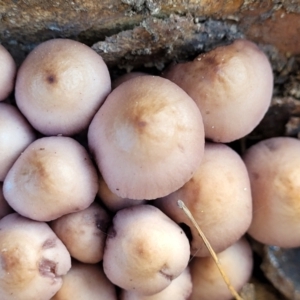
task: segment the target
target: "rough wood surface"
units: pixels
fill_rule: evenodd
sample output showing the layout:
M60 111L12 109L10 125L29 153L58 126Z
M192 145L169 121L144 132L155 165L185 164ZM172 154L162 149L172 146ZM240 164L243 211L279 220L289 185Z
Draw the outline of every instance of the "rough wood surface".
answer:
M58 37L65 37L79 40L91 45L108 37L120 41L118 48L124 47L120 53L130 46L123 41L127 33L121 33L127 30L134 30L133 35L134 41L138 44L137 38L141 40L145 39L147 44L152 43L152 48L155 48L155 38L150 42L148 33L152 31L159 36L169 33L165 26L158 26L153 20L162 20L166 26L170 25L170 35L174 29L174 19L181 18L180 24L182 33L178 33L180 38L186 39L188 44L192 43L193 47L199 39L199 24L210 19L224 23L224 27L228 28L229 24L234 24L239 32L257 43L273 45L282 53L290 55L300 54L300 40L297 35L300 30L300 0L287 0L283 1L273 0L163 0L88 0L84 1L74 0L0 0L0 42L6 46L18 61L22 61L25 55L37 44L45 40ZM180 43L172 37L168 46L163 46L169 49L178 47L179 53L184 42ZM215 22L204 24L213 27L208 29L208 34L212 33L213 38L216 38L217 32L222 26L215 27ZM110 58L109 63L118 64L122 65L123 62L118 55L113 63ZM146 24L145 36L137 31ZM230 39L234 38L235 32L232 36L224 35ZM119 33L121 37L112 37ZM100 52L102 46L97 45ZM132 52L130 59L135 56ZM202 37L199 44L203 43ZM218 44L220 39L215 40ZM131 44L133 39L129 39ZM186 45L182 50L186 50Z

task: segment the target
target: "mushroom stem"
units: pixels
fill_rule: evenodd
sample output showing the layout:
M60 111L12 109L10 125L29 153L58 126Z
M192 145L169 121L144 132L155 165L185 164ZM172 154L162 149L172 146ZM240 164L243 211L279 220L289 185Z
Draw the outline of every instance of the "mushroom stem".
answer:
M228 288L236 300L246 300L241 297L234 288L231 284L229 279L227 275L225 273L217 256L215 252L211 246L205 235L198 225L189 209L187 207L182 200L178 200L178 204L179 208L181 208L189 219L193 224L197 230L205 245L209 251L213 259L216 264L218 269Z

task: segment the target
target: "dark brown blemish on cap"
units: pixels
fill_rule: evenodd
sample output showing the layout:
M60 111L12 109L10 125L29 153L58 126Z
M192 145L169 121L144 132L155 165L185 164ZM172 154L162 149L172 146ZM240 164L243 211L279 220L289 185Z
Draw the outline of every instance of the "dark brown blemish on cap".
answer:
M56 75L51 74L47 76L46 79L49 84L54 84L57 80L55 76Z
M39 273L44 277L48 277L52 278L56 277L56 264L55 262L48 259L42 258L42 259L39 264Z
M46 240L42 245L42 249L48 249L52 248L56 246L56 238L50 238Z

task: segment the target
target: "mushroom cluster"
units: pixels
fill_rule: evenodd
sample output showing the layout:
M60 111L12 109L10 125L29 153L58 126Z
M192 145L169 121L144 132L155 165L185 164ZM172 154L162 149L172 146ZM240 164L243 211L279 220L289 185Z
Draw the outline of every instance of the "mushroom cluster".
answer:
M262 242L288 246L298 245L299 238L288 237L280 244L279 237L282 233L275 230L274 219L289 219L285 226L292 226L298 211L296 193L287 190L292 186L296 189L298 176L288 175L295 170L292 163L288 166L275 165L275 160L286 162L290 156L296 156L298 141L271 141L255 146L242 158L225 143L236 140L246 135L261 121L271 101L273 82L271 66L265 54L251 41L240 40L198 56L191 62L172 65L160 77L138 72L128 74L111 83L108 69L101 57L84 44L68 39L53 39L40 44L28 55L17 72L13 59L4 48L0 47L0 67L5 71L0 79L0 198L0 292L6 300L94 299L153 300L217 299L224 300L232 298L213 263L209 252L190 221L176 203L180 199L184 201L228 270L233 286L238 290L250 279L253 262L251 249L244 236L248 231L251 236ZM268 229L273 233L258 229L264 217L268 218ZM15 103L8 98L15 86ZM270 176L276 185L265 185ZM274 208L279 201L283 207ZM279 215L281 210L285 210L286 215Z

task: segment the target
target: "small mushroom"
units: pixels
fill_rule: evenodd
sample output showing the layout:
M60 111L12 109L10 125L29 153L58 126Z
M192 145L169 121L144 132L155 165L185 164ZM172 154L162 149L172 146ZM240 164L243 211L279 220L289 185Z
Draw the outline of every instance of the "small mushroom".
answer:
M205 147L204 156L200 166L190 181L187 182L183 187L171 194L161 199L155 200L155 205L158 207L172 219L179 224L184 224L191 232L191 254L197 256L208 256L209 252L198 233L196 229L184 213L178 207L177 203L178 199L183 200L186 205L190 210L202 230L210 242L215 252L221 252L241 238L247 231L250 225L252 218L252 202L250 182L245 164L239 155L233 150L224 144L206 143Z
M70 270L63 278L63 284L61 288L51 300L107 300L117 300L117 295L115 286L108 280L103 271L102 265L91 265L73 261L72 266Z
M111 89L111 82L108 70L106 65L100 56L89 47L76 41L67 39L53 39L42 43L33 50L26 58L19 70L17 75L15 92L16 102L19 108L35 129L46 135L55 135L59 134L68 135L73 135L87 128L94 115L107 96Z
M300 195L299 191L300 183L300 174L299 170L300 162L300 140L288 137L276 137L261 141L248 149L243 157L248 170L251 184L253 203L253 219L248 232L254 239L264 244L277 246L285 248L296 247L300 247L300 221Z
M16 65L14 60L9 52L0 44L0 66L1 70L0 79L0 101L1 101L8 97L11 92L13 91L16 72Z
M141 72L129 72L131 73L127 73L119 77L112 82L112 89L114 89L118 87L121 84L129 80L140 76L144 76L149 75L149 74Z
M97 263L101 261L103 257L104 247L108 229L111 219L107 212L97 203L92 203L89 207L83 210L65 215L51 222L50 226L56 234L66 246L72 257L83 263Z
M181 274L187 266L189 259L189 243L187 238L182 229L157 208L150 205L139 205L119 210L116 214L113 220L113 224L108 233L103 260L104 271L110 281L122 288L128 290L133 290L138 293L144 295L151 295L161 291L171 284L171 282Z
M34 299L43 300L48 300L59 290L62 285L62 276L66 274L71 266L71 258L66 248L46 223L42 222L37 222L23 217L16 213L5 216L0 221L0 290L1 299L10 300L30 300Z
M196 257L191 260L190 267L193 286L192 294L188 300L228 300L232 299L232 295L218 269L215 262L212 257ZM252 273L253 265L253 260L252 251L250 246L246 239L242 238L234 244L222 252L217 255L222 268L234 289L238 292L248 281Z
M29 145L15 163L6 176L3 187L4 197L12 208L22 215L37 221L50 221L60 217L65 214L81 210L86 208L94 201L98 188L98 179L96 170L91 160L87 151L77 142L71 138L61 136L40 138Z
M206 138L216 142L230 142L245 136L253 130L259 123L267 111L271 101L273 86L273 75L270 63L266 55L252 42L245 40L236 40L232 44L216 48L208 53L201 54L191 62L179 64L172 66L163 73L164 77L169 79L177 84L189 94L197 104L202 114L204 125Z
M140 200L146 200L164 196L176 190L191 178L201 161L204 148L204 137L202 117L193 100L181 89L176 85L168 80L155 76L140 76L123 83L110 93L105 102L95 116L89 128L88 139L90 150L94 156L100 172L111 191L121 197Z

